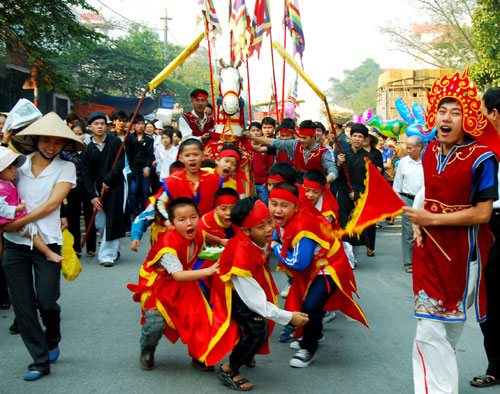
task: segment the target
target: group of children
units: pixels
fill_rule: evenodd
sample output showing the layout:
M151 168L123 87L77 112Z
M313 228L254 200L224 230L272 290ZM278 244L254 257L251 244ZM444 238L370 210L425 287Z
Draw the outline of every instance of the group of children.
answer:
M319 171L306 172L302 184L296 183L293 166L284 162L275 164L267 173L268 205L255 196L245 196L240 186L245 180L239 168L239 151L229 146L220 152L215 169L203 169L203 145L198 139L187 139L179 147L179 157L184 168L171 171L157 195L152 197L146 211L137 218L132 228L132 249L137 250L139 239L148 224L165 225L162 235L155 234L154 244L141 268L138 284L129 284L134 300L141 303L143 317L139 363L143 369L154 368L154 351L163 334L174 344L179 338L186 344L194 366L208 372L230 352L229 358L218 368L217 376L226 386L243 391L252 390L253 384L240 375L240 366L255 367L255 354L269 354L269 340L275 323L290 324L297 328L294 336L300 340L291 344L297 351L288 364L293 367L306 367L313 361L322 333L322 319L324 311L338 310L366 325L364 314L351 296L357 291L354 277L340 240L335 235L338 228L338 206L328 189L325 175ZM284 309L280 309L276 297L278 293L269 268L269 255L271 248L279 262L279 268L294 278ZM217 260L204 259L204 243L224 247Z

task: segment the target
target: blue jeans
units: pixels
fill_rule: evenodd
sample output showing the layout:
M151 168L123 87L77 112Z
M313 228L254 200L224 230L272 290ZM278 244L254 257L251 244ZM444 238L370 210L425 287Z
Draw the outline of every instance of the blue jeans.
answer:
M150 195L150 187L151 175L145 178L142 172L138 174L132 174L130 179L129 192L129 202L131 214L135 217L139 213L143 211L146 205L147 200ZM137 207L137 196L139 192L139 207Z
M262 200L268 206L269 192L265 184L257 184L255 185L256 189L258 198Z

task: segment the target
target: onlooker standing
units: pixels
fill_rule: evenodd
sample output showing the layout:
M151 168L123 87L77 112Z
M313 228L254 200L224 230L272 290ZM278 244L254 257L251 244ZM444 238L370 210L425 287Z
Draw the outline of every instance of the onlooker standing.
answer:
M254 151L253 154L252 167L252 171L255 183L255 185L258 197L267 205L268 201L269 193L266 186L266 179L268 170L272 167L274 160L274 156L265 152L260 152ZM262 130L262 125L258 122L251 122L249 130L250 134L255 137L260 137L263 135Z
M93 207L86 195L82 179L81 160L81 156L80 152L66 152L64 152L64 159L75 163L77 178L77 185L68 194L66 198L67 202L67 211L68 229L74 238L74 243L73 247L78 256L82 255L80 245L81 241L80 220L83 205L83 209L85 224L87 229L93 213ZM95 256L96 246L96 230L93 224L86 241L87 257L91 257ZM80 124L76 123L71 126L71 128L77 137L83 141L85 135Z
M408 206L412 206L417 192L423 187L424 179L421 159L422 151L425 145L424 140L418 136L410 136L407 141L406 150L408 155L402 158L399 162L399 166L394 179L393 186L394 191L399 194L404 203ZM414 242L412 225L405 212L402 216L402 237L403 267L407 273L412 273L412 255Z
M112 165L119 151L121 144L121 140L110 133L106 134L106 118L103 112L95 112L88 116L89 127L93 134L92 141L87 145L87 149L81 154L81 166L85 192L92 205L98 210L95 221L96 228L101 232L101 242L98 253L99 263L110 268L119 255L119 238L124 237L125 232L124 197L124 177L123 173L124 163L124 156L123 151L113 168ZM98 201L102 190L106 191L102 202Z
M166 128L168 129L164 130L161 138L162 144L158 146L155 150L156 166L156 172L161 182L170 175L170 165L176 161L178 153L179 146L173 146L172 140L173 142L174 131L170 128Z
M487 319L483 322L480 325L484 338L484 345L488 361L488 367L484 375L474 377L470 384L477 387L485 387L500 383L500 288L497 283L500 278L500 200L493 202L493 212L489 224L490 231L493 233L495 240L490 249L484 272L484 276L486 284L487 314ZM500 88L488 90L483 98L482 112L493 124L500 134ZM500 180L500 171L498 176Z
M147 200L150 195L150 189L151 175L154 158L154 152L153 148L154 142L152 137L144 132L145 128L144 117L140 114L136 116L133 126L136 133L129 135L126 146L127 155L132 173L130 182L129 199L131 214L134 217L145 208ZM139 200L136 199L139 194Z

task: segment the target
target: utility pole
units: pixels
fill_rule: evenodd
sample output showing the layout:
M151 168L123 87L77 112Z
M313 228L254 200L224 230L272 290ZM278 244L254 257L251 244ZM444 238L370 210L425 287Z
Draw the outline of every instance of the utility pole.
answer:
M159 18L164 20L164 48L163 55L164 65L165 67L168 63L168 27L167 29L168 20L171 20L171 18L168 18L167 13L167 8L165 8L165 15L166 16Z

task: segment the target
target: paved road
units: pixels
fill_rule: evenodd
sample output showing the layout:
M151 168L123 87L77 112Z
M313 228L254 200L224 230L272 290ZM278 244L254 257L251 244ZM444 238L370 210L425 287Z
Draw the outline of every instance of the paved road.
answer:
M138 365L140 325L140 306L132 301L131 294L126 288L126 283L136 283L140 266L148 252L146 242L137 253L130 252L125 238L122 245L122 257L114 268L99 267L96 259L82 258L83 271L73 283L62 280L62 328L61 357L53 366L51 374L35 382L25 382L21 378L31 360L19 336L9 334L8 329L13 319L13 311L0 311L0 393L211 393L228 392L219 382L214 373L203 373L191 368L185 345L178 343L173 345L163 338L156 352L156 369L144 372ZM412 393L411 353L415 322L412 316L412 299L411 276L402 270L400 243L400 221L395 226L385 226L377 232L376 256L371 258L362 255L355 273L361 298L359 302L366 314L371 330L339 314L325 329L326 342L320 347L316 360L309 368L293 369L287 364L294 352L287 345L278 342L279 328L273 333L270 356L257 356L257 367L253 370L242 368L242 374L256 384L255 391L270 393L294 393L399 394ZM467 323L457 349L460 374L460 393L478 393L467 383L471 377L485 370L486 360L482 346L482 335L476 322ZM285 284L284 274L279 273L274 275L279 288ZM481 394L499 393L497 386L480 390Z

